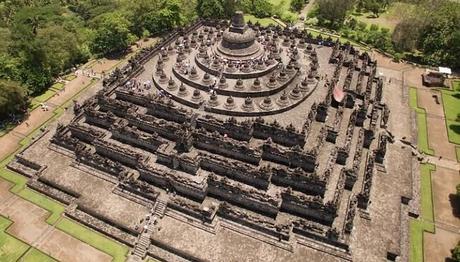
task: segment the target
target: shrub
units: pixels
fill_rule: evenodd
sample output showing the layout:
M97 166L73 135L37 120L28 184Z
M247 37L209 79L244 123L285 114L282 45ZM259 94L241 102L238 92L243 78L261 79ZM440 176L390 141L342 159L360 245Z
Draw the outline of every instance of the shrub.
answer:
M460 242L458 242L455 248L451 250L452 258L455 262L460 262Z
M370 29L370 31L378 31L379 30L379 26L375 24L371 24Z
M380 30L384 35L389 35L390 31L388 28L381 27Z
M314 26L318 25L319 21L318 18L314 17L316 18L310 18L305 21L306 26L307 25Z
M358 22L357 26L360 31L362 31L366 29L367 25L365 22L359 21L361 22Z
M358 21L353 17L351 17L347 22L347 26L352 29L355 29L357 25Z

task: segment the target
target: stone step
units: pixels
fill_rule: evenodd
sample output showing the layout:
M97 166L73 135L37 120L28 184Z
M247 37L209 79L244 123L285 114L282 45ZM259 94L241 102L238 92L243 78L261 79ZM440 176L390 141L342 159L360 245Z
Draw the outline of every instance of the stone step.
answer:
M144 251L139 250L135 249L134 251L134 255L139 257L142 258L143 258Z
M141 240L140 239L139 244L142 244L144 246L149 246L150 245L150 241L148 240Z

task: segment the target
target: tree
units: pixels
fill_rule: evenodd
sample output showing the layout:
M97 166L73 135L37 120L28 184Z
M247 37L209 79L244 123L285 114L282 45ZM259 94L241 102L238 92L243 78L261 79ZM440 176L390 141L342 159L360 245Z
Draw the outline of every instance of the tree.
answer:
M460 242L459 242L454 249L451 250L451 253L453 261L458 262L460 262Z
M423 58L424 62L435 65L444 65L456 68L460 68L460 3L446 0L441 0L434 6L428 5L425 12L426 16L426 22L421 32L419 44L419 48L422 49L425 54Z
M375 17L379 17L379 14L383 11L385 3L383 2L385 1L375 0L362 0L363 3L362 6L364 9L373 13Z
M273 13L273 5L267 0L251 0L251 6L250 13L259 18L268 17L272 15Z
M391 37L394 47L399 51L410 51L415 50L418 46L418 42L420 38L421 31L423 27L423 21L417 17L411 17L403 20L397 24L395 28Z
M119 13L113 12L115 13L108 13L98 17L96 24L95 36L90 46L91 49L94 54L105 55L116 52L120 52L126 50L130 45L133 41L134 36L130 32L131 23L124 16Z
M347 12L353 7L354 1L352 0L318 0L318 17L322 24L333 28L337 28L341 26L345 19Z
M196 8L198 16L202 18L212 18L216 19L223 18L229 18L228 14L225 10L224 5L224 1L222 0L198 0L197 2L197 6Z
M154 35L168 31L182 24L183 19L181 4L183 3L179 0L157 1L151 1L143 0L130 4L131 15L129 15L132 22L132 30L137 36L141 37L144 31L149 30L150 34Z
M27 110L28 100L27 94L26 90L22 87L16 82L10 81L11 80L0 79L0 120L4 120L8 118L10 114L22 113Z
M305 3L305 0L291 0L291 2L290 6L291 10L296 12L300 11L303 7Z
M79 20L65 15L66 10L56 5L47 5L40 7L25 7L19 10L15 15L10 27L11 34L10 35L11 41L8 48L8 55L3 55L8 59L6 63L0 64L0 74L7 78L18 80L28 87L31 93L36 94L41 92L53 83L53 78L58 76L62 72L76 64L86 60L89 55L86 50L85 39L81 33Z

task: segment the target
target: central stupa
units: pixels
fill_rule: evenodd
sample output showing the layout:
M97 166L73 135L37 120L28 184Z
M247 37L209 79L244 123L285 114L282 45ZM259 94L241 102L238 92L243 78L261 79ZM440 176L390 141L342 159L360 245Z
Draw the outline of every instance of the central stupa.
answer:
M245 57L249 58L257 54L260 50L260 45L256 41L256 33L250 28L245 24L243 13L238 10L232 18L230 27L224 31L223 36L221 42L218 46L218 51L227 56L235 56L244 59Z

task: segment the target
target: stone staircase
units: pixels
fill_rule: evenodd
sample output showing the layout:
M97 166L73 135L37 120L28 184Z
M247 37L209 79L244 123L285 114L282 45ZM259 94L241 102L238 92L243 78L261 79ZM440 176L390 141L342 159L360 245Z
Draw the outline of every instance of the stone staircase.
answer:
M154 221L155 221L154 217L161 218L164 216L167 206L168 199L167 196L159 196L156 201L154 206L151 211L150 218L144 226L144 228L137 241L127 261L130 262L138 261L142 261L146 256L149 249L151 243L150 238L154 231Z
M149 248L150 244L150 233L148 229L145 229L141 234L136 244L128 261L142 261L145 257Z
M168 199L167 196L164 196L160 195L157 199L154 206L153 211L153 215L158 217L159 218L163 218L164 215L166 211Z

